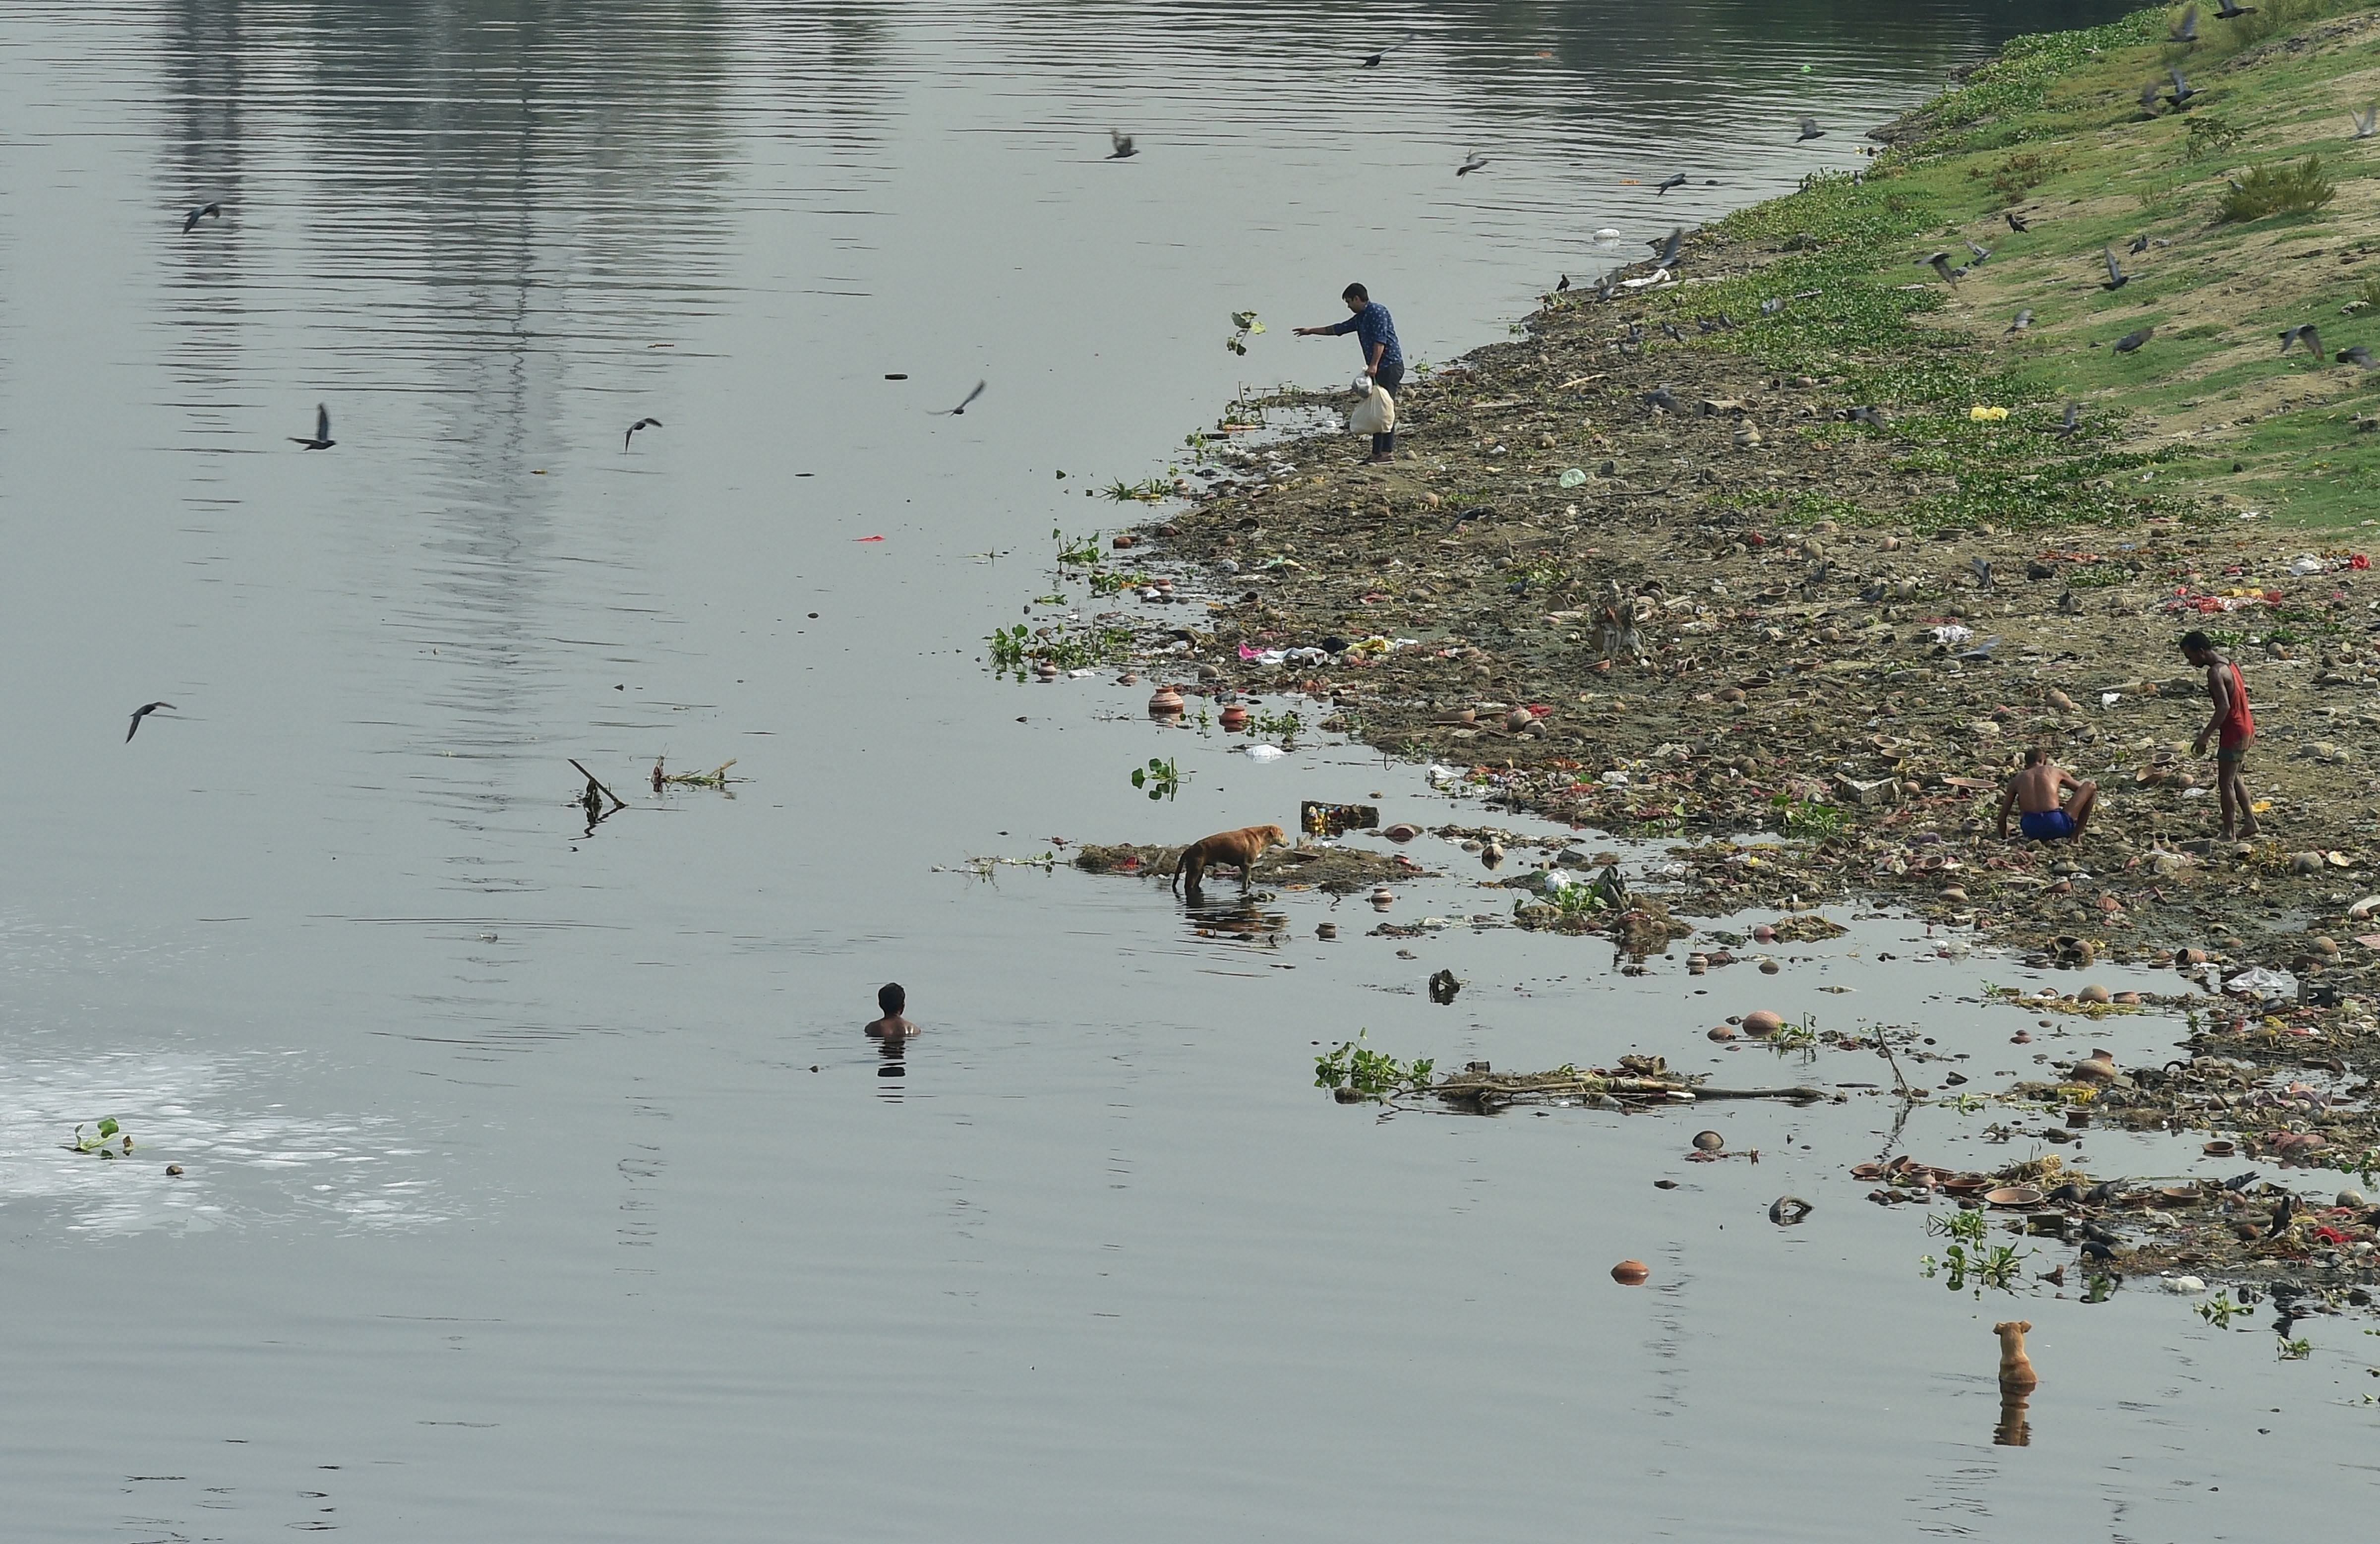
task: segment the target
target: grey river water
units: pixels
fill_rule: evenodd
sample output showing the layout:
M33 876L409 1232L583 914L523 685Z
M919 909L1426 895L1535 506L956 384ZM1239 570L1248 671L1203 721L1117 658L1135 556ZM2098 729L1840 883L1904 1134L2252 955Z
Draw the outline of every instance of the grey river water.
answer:
M1882 1146L1886 1101L1702 1113L1765 1161L1684 1165L1688 1123L1570 1111L1489 1120L1337 1108L1309 1085L1318 1040L1529 1067L1653 1050L1703 1066L1713 1016L1755 1006L1918 1023L1988 1072L2027 1069L1980 986L2026 979L2013 962L1928 957L1913 923L1874 920L1763 977L1621 976L1601 943L1460 928L1399 947L1293 894L1281 948L1198 937L1157 886L1042 870L946 871L1068 840L1180 839L1378 789L1394 818L1440 813L1416 772L1328 744L1264 764L1137 715L1147 687L995 683L981 641L1047 585L1050 530L1115 523L1080 487L1150 474L1244 383L1343 380L1353 346L1290 337L1362 278L1430 361L1499 337L1541 289L1668 230L1857 161L1858 134L2011 31L2108 13L2053 3L1604 6L761 5L20 0L0 14L0 602L9 797L0 805L0 1537L33 1540L253 1540L333 1527L367 1539L2265 1538L2370 1514L2375 1418L2358 1328L2316 1321L2310 1361L2279 1362L2269 1330L2216 1331L2165 1294L1957 1295L1918 1276L1919 1219L1864 1204L1843 1170ZM2033 1446L1995 1445L1994 1318L2034 1320ZM1450 877L1411 887L1398 916L1498 911L1444 845L1419 844ZM1977 1116L1927 1109L1900 1137L1928 1157L1996 1162ZM905 981L924 1033L890 1064L858 1033L882 980ZM1873 1061L1719 1056L1733 1082L1874 1079ZM750 781L654 798L640 776L661 754ZM140 1140L127 1161L62 1151L72 1126L111 1114ZM1192 773L1178 802L1149 804L1123 774L1156 753ZM589 834L571 756L631 800ZM2149 1139L2096 1138L2108 1169L2182 1164ZM1230 310L1268 320L1245 360L1222 349ZM2175 1026L2131 1020L2119 1049L2155 1054ZM1451 1008L1417 991L1442 966L1473 984ZM1376 71L1352 63L1409 25L1421 35ZM1765 1217L1785 1190L1818 1206L1796 1230ZM1643 1291L1607 1276L1628 1255L1654 1268ZM300 451L322 401L338 444Z

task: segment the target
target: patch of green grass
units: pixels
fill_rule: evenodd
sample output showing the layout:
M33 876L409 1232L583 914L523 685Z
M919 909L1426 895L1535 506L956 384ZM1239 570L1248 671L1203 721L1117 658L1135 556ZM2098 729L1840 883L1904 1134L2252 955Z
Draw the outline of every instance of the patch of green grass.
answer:
M2337 186L2325 175L2320 157L2312 155L2293 165L2257 166L2228 190L2217 208L2220 220L2231 223L2250 222L2275 214L2311 213L2330 202L2337 195Z
M1370 1099L1384 1100L1401 1093L1427 1090L1430 1086L1435 1060L1426 1058L1406 1062L1372 1050L1366 1041L1367 1031L1359 1031L1359 1036L1316 1058L1316 1087L1335 1089L1346 1088Z

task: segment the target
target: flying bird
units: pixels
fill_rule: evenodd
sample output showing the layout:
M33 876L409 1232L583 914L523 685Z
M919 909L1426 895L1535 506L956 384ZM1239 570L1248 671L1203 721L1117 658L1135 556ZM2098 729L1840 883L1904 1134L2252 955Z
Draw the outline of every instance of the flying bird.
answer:
M2025 233L2029 227L2029 222L2012 211L2006 213L2004 217L2011 231L2021 234Z
M1860 423L1877 428L1886 427L1886 421L1880 408L1871 405L1858 405L1849 409L1849 421Z
M2335 357L2337 361L2343 364L2351 363L2366 371L2380 367L2365 346L2357 345L2339 351Z
M222 213L221 203L210 202L191 210L186 217L182 230L186 234L192 230L202 217L212 217L220 219Z
M1596 293L1599 302L1609 302L1614 298L1613 274L1608 272L1597 281Z
M318 404L318 413L316 433L310 438L293 436L287 438L309 450L322 450L329 448L336 443L330 436L330 418L326 405Z
M987 383L979 380L976 386L959 405L952 409L937 413L935 416L962 416L968 406L974 403L986 390Z
M2376 103L2362 112L2356 112L2350 109L2350 115L2354 125L2354 138L2360 140L2373 138L2380 129L2380 103Z
M2065 407L2063 417L2053 432L2062 436L2070 437L2078 431L2081 414L2080 405L2070 401Z
M2307 352L2319 360L2325 353L2316 327L2312 324L2293 325L2280 334L2281 354L2286 355L2293 345L2301 345Z
M2216 14L2219 19L2236 19L2244 16L2254 14L2258 7L2254 6L2240 6L2234 4L2232 0L2218 0L2219 7Z
M1672 188L1685 185L1690 181L1686 175L1681 172L1657 185L1657 196L1664 194Z
M2110 291L2120 288L2129 283L2130 277L2122 272L2113 253L2111 247L2103 245L2103 257L2108 274L2107 280L2103 283L2102 287Z
M2193 4L2187 7L2180 22L2170 30L2168 42L2180 43L2195 43L2198 40L2198 6Z
M1826 131L1819 128L1815 118L1804 115L1800 120L1800 130L1796 142L1805 141L1825 136Z
M1488 159L1473 151L1463 164L1457 168L1455 176L1462 176L1484 168L1488 163Z
M1973 255L1973 266L1979 266L1993 255L1991 251L1968 239L1965 243Z
M1365 57L1360 61L1359 67L1367 68L1378 67L1386 55L1412 43L1417 34L1409 30L1398 43L1389 45L1371 55Z
M132 712L130 725L128 731L127 743L136 735L142 720L151 713L160 709L175 709L176 705L163 701L153 701L138 708Z
M1945 282L1956 286L1957 274L1950 266L1950 254L1946 250L1937 252L1923 261L1923 264L1931 266Z
M2189 100L2198 94L2202 94L2197 88L2191 86L2177 67L2168 71L2175 89L2174 93L2169 99L2178 109L2185 106Z
M1111 128L1111 143L1113 147L1111 154L1104 159L1119 159L1129 158L1136 153L1132 137Z
M2139 94L2139 104L2143 111L2153 115L2156 113L2162 82L2152 80L2143 86Z
M2028 330L2034 321L2034 312L2028 308L2018 312L2006 332L2011 334Z
M2137 350L2153 337L2155 330L2154 326L2148 326L2126 334L2118 340L2114 346L2116 353L2128 354Z
M663 427L662 421L656 419L648 417L639 419L628 427L624 437L624 451L631 444L635 433L641 430L653 427Z
M1682 238L1682 226L1675 226L1661 249L1658 266L1667 269L1675 267L1680 255Z
M1974 558L1970 561L1971 570L1976 578L1980 588L1986 590L1994 588L1993 565L1984 558Z

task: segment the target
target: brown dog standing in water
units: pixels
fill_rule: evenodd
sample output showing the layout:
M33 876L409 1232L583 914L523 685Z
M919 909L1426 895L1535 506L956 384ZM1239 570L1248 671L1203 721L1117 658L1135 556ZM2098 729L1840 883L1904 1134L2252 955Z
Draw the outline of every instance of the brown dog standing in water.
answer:
M1252 888L1254 864L1269 846L1288 845L1285 834L1279 825L1259 825L1212 834L1183 849L1173 874L1174 887L1179 889L1186 878L1188 894L1194 896L1199 894L1203 870L1211 866L1232 865L1240 868L1244 890Z
M2026 1392L2036 1388L2039 1380L2025 1350L2024 1336L2033 1327L2028 1320L1997 1322L1993 1328L2000 1342L1998 1380L2003 1392Z

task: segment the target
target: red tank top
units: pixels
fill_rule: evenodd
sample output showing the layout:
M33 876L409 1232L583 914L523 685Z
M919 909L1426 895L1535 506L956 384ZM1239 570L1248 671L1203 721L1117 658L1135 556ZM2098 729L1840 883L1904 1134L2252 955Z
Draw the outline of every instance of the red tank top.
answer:
M2230 687L2228 710L2220 726L2220 739L2225 745L2234 744L2244 740L2253 734L2254 724L2243 676L2236 662L2226 661L2225 664L2230 673Z

